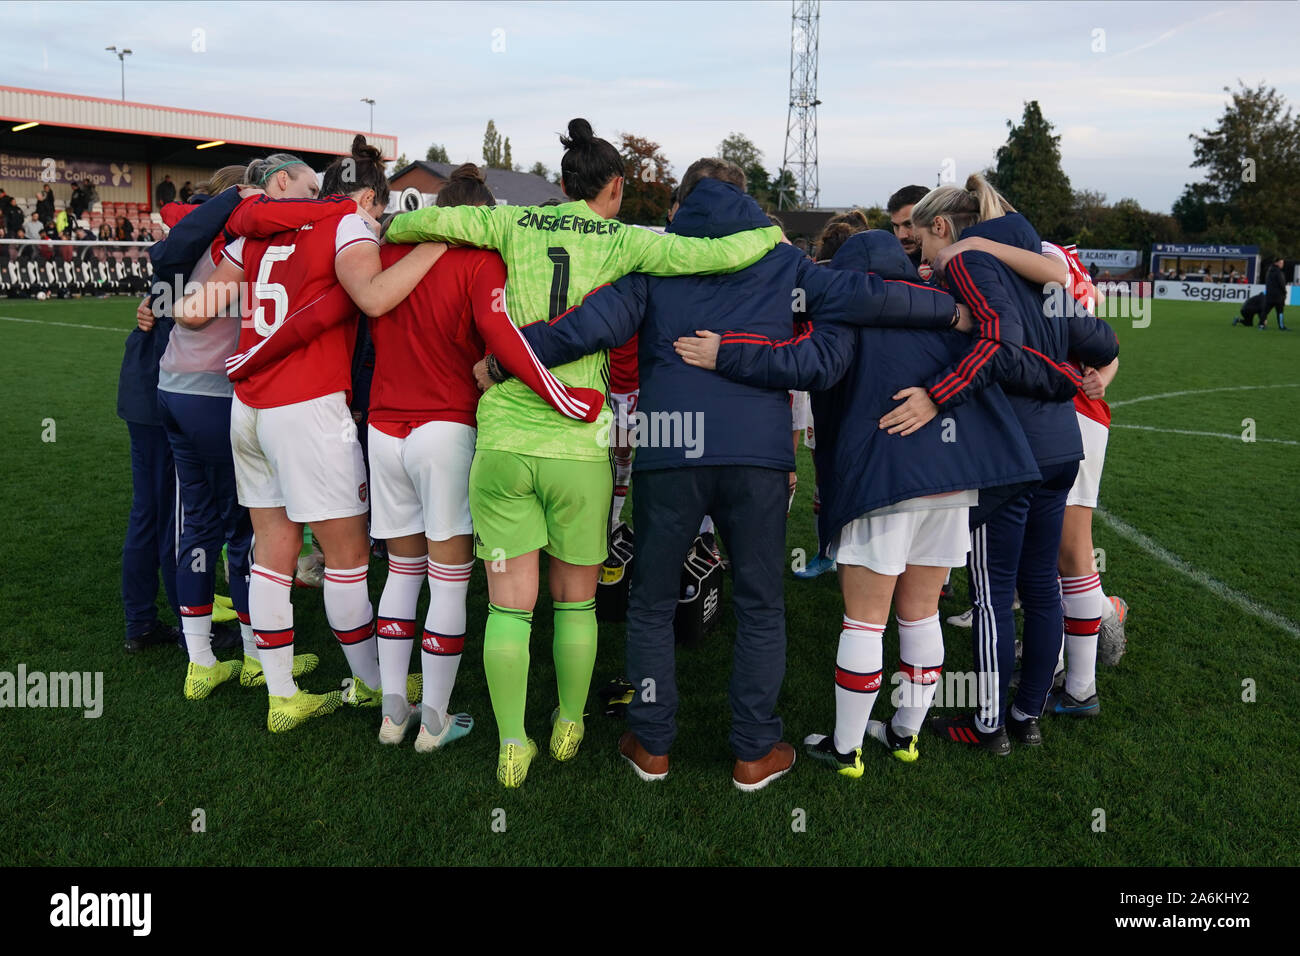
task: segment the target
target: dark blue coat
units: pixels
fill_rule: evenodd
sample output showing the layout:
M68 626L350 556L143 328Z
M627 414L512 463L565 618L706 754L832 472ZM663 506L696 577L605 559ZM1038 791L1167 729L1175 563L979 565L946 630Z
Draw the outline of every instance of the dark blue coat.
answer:
M835 540L847 523L870 511L914 497L979 488L982 498L1004 499L1010 490L1040 480L1038 468L1009 402L995 382L978 389L963 405L944 412L910 436L892 435L878 427L879 419L900 403L893 396L901 389L917 385L954 361L970 346L970 336L952 331L928 332L863 328L824 322L807 340L785 347L726 339L718 354L718 371L743 382L811 390L817 442L814 453L821 504L817 531L823 546ZM895 236L875 229L848 238L830 264L834 268L873 273L888 278L919 282L915 270ZM1074 386L1055 370L1044 370L1041 363L1025 363L1019 349L1007 348L1002 365L1025 376L1020 388L1069 395Z
M1067 360L1071 352L1086 364L1099 367L1109 364L1119 353L1114 333L1106 324L1092 317L1068 295L1049 296L988 253L969 251L953 256L945 270L945 283L955 296L970 307L977 325L974 339L958 360L924 382L941 413L962 404L992 381L999 381L999 363L1005 361L1007 346L1016 346L1046 367L1053 367L1076 383L1082 379ZM1040 467L1083 458L1082 442L1070 395L1056 400L1016 392L1009 385L1008 396ZM964 229L962 237L975 235L1041 254L1041 240L1024 216L1012 213Z
M172 285L172 303L180 297L186 280L210 244L221 232L226 221L240 201L237 187L232 186L211 200L200 194L191 197L191 201L202 204L176 223L166 238L149 247L149 256L152 267L151 298L159 292L159 282ZM160 360L167 347L174 323L169 310L167 314L156 318L154 327L148 333L135 328L127 337L119 378L117 405L117 415L128 422L161 426L157 403L157 386Z
M559 365L594 351L622 344L639 331L639 413L689 416L703 424L701 448L638 446L633 469L640 471L695 465L750 465L790 471L794 468L789 400L785 388L756 387L727 379L713 371L686 365L673 349L675 339L703 330L774 340L796 340L824 321L850 318L863 324L947 328L955 306L950 295L917 284L885 281L876 276L836 271L817 265L788 243L779 245L751 267L729 275L659 278L634 273L591 293L580 305L549 323L537 322L522 331L545 365ZM733 185L705 178L691 191L673 219L668 231L686 236L719 237L771 224L754 200Z

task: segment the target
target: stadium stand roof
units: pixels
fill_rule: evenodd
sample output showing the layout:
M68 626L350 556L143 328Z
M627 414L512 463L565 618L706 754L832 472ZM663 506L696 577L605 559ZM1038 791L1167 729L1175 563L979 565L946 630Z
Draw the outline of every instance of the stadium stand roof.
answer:
M41 182L39 164L49 157L56 161L58 176L52 181L60 201L73 180L91 173L103 199L153 204L154 184L170 174L178 186L187 179L198 183L217 168L277 151L293 152L318 171L339 155L347 155L358 131L55 92L0 86L0 186L17 195L34 194ZM397 137L391 134L367 133L367 139L381 148L387 160L397 156ZM115 170L130 168L131 175L123 179Z

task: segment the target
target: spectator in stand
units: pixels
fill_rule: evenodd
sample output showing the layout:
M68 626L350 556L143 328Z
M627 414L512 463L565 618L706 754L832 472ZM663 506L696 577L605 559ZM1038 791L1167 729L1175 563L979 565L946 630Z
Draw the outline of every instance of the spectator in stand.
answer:
M176 188L171 179L170 175L166 175L163 180L157 186L155 190L155 197L159 208L175 200L176 196Z
M74 220L79 220L84 216L88 208L88 197L80 180L73 187L68 207Z
M98 235L98 239L102 241L112 241L114 238L114 231L106 220L101 226Z
M120 241L133 241L134 228L130 221L126 216L119 217L116 233L116 239Z
M10 238L20 238L23 218L21 210L14 201L13 197L8 195L5 190L0 189L0 235Z
M191 182L187 180L182 186L179 192L179 201L183 204L187 203L195 191Z
M63 236L68 232L69 226L69 217L66 209L60 209L55 214L53 218L58 235Z
M1099 271L1095 261L1088 264L1088 271L1091 282L1096 285Z
M41 238L43 230L39 214L34 211L30 218L23 225L24 237L30 240L37 240Z
M54 219L55 208L53 192L50 186L46 184L38 195L36 205L36 210L42 223L48 223Z
M94 205L99 202L98 193L93 181L88 179L84 181L84 190L88 209L93 210Z

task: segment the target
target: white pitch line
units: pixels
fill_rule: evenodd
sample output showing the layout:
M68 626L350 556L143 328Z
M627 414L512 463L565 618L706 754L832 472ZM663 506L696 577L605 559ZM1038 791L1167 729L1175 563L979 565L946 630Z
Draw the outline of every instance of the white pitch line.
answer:
M0 316L0 320L7 321L55 326L127 333L132 329L125 328L79 324L4 316Z
M1286 388L1300 388L1300 383L1288 383L1286 384L1262 385L1249 385L1186 390L1163 393L1122 400L1108 403L1112 409L1142 402L1190 395L1205 394L1218 392Z
M1116 423L1112 421L1110 428L1118 428L1194 436L1217 437L1239 441L1243 441L1242 435L1238 433L1222 433L1157 427L1134 424ZM1265 438L1256 438L1251 441L1242 443L1262 442L1275 443L1294 446L1300 445L1300 441Z
M1182 573L1220 598L1233 604L1243 611L1276 627L1296 638L1300 638L1300 625L1279 614L1194 567L1184 560L1166 549L1147 535L1098 506L1094 513L1113 530L1159 560Z

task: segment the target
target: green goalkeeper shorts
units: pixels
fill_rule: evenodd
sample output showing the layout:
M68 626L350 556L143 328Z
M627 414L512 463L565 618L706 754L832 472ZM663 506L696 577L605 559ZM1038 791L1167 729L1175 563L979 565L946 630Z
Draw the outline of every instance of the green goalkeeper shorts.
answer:
M601 565L607 556L608 522L614 481L609 461L545 458L481 448L475 455L470 473L469 502L474 525L476 556L486 561L509 559L540 549L566 563L582 566Z

